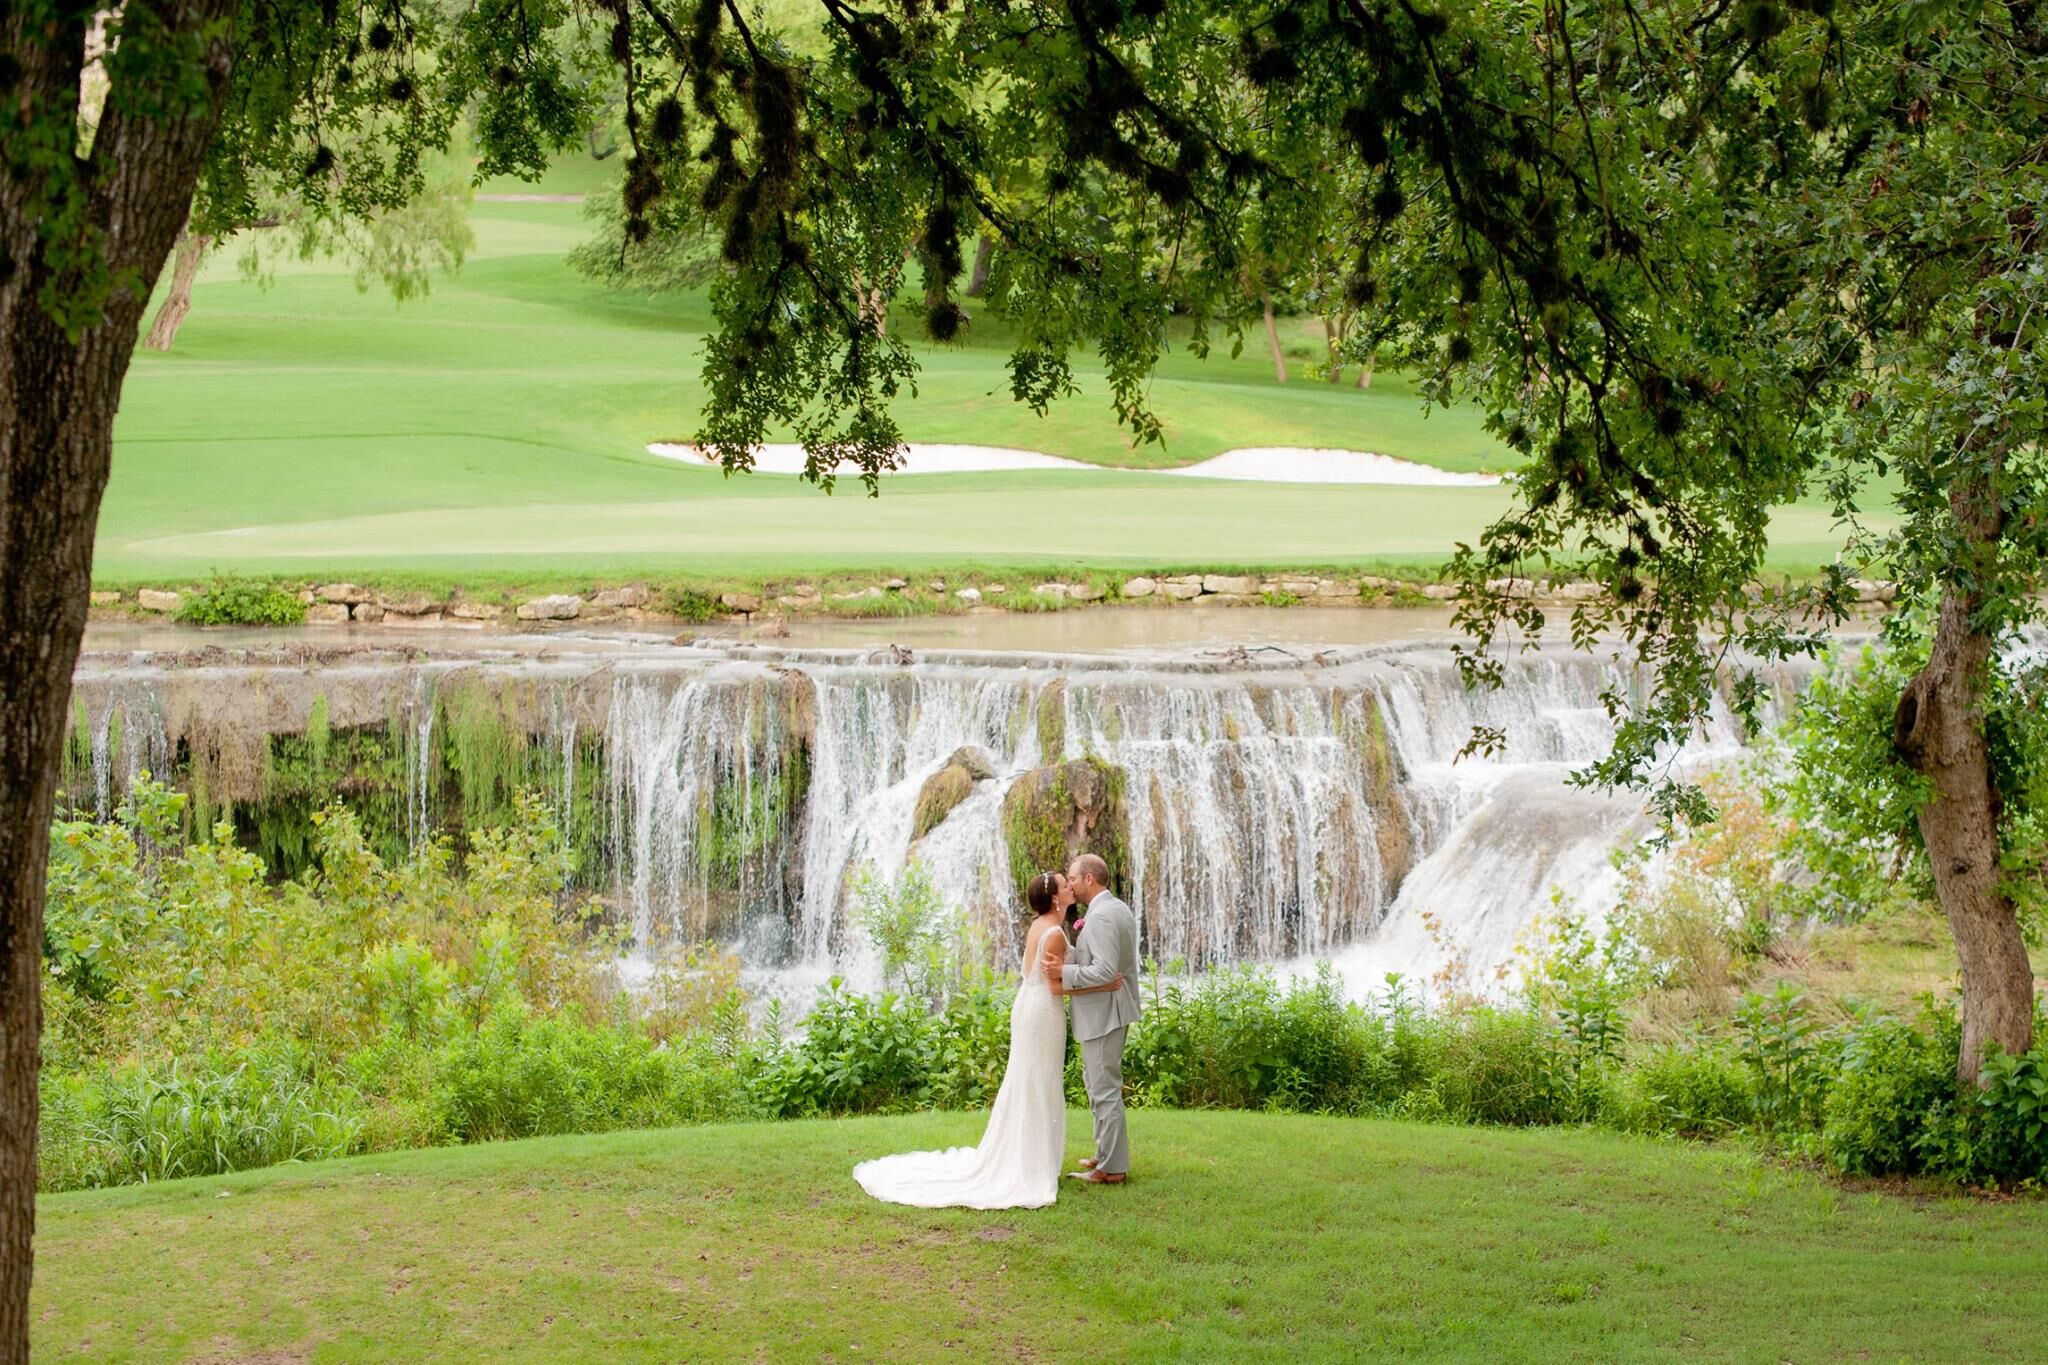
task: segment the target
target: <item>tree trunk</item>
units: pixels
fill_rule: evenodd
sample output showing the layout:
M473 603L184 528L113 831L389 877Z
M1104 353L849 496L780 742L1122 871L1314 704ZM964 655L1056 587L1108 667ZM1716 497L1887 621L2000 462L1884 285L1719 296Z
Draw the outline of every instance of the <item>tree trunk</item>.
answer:
M868 287L863 272L857 269L854 273L854 285L857 311L860 319L867 323L878 337L886 334L888 302L888 291L884 286Z
M1375 356L1374 352L1368 351L1361 365L1356 383L1356 387L1362 390L1369 389L1374 372Z
M43 896L49 825L65 730L71 677L83 632L97 510L107 474L112 414L135 323L116 362L101 328L84 346L71 346L23 288L0 291L0 336L7 358L0 379L0 832L0 1068L0 1318L0 1360L24 1360L36 1172Z
M1894 743L1907 763L1932 781L1933 794L1917 816L1939 899L1952 930L1961 967L1963 1028L1958 1072L1962 1082L1976 1083L1987 1046L1994 1043L2008 1053L2026 1052L2032 1044L2033 975L2013 901L2003 889L1999 853L2000 800L1985 728L1994 640L1974 622L1981 600L1961 574L1945 584L1929 660L1903 691L1894 716ZM2003 518L1987 478L1965 478L1951 486L1951 508L1969 544L1980 553L1994 550Z
M1321 319L1325 335L1330 364L1329 365L1328 382L1335 385L1340 383L1342 371L1341 354L1343 342L1343 328L1328 316Z
M1282 347L1277 328L1274 311L1270 297L1262 295L1261 300L1265 327L1276 372L1276 382L1284 384L1288 381L1288 372Z
M177 334L190 309L191 289L198 269L212 243L211 235L193 234L188 230L180 235L176 249L170 288L142 344L152 350L166 353L172 349Z
M83 218L109 276L154 281L187 217L205 147L217 120L230 62L224 37L213 37L198 69L146 68L165 85L133 90L118 78L109 92L86 161L22 163L0 178L0 255L15 267L0 273L0 1350L0 1365L27 1360L35 1204L45 865L55 787L66 730L70 685L85 622L97 513L108 474L112 424L147 300L132 289L114 288L93 320L71 336L41 307L38 292L93 287L69 271L65 251L75 244L29 210L39 192L82 197ZM18 108L24 122L60 110L67 126L74 115L90 9L38 11L31 31L20 7L0 7L0 49L17 57ZM152 11L169 36L226 31L227 0L169 0ZM15 127L0 128L0 149L14 150Z
M979 237L969 281L965 290L966 297L981 297L987 286L995 243L989 234L984 233Z

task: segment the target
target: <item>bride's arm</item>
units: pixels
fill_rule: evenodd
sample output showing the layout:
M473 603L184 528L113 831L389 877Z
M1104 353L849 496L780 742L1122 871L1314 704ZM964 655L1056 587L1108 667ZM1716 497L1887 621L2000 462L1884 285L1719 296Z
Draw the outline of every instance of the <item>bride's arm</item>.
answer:
M1041 937L1041 964L1043 977L1055 999L1064 995L1062 980L1062 968L1068 949L1068 942L1064 933L1057 929L1048 929Z
M1064 933L1056 930L1048 930L1043 936L1042 966L1044 974L1053 995L1059 996L1097 993L1122 989L1125 978L1120 974L1108 983L1088 987L1064 988L1062 981L1062 968L1069 946Z

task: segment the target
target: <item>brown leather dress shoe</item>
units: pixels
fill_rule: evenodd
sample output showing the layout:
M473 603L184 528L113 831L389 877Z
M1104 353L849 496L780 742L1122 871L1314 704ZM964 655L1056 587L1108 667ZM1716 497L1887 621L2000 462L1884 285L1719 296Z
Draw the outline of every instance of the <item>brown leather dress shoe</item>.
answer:
M1126 1174L1105 1172L1091 1167L1089 1170L1069 1173L1068 1177L1086 1183L1110 1185L1126 1183L1127 1178Z
M1095 1157L1081 1159L1079 1163L1080 1167L1084 1170L1092 1170L1097 1166L1098 1162Z

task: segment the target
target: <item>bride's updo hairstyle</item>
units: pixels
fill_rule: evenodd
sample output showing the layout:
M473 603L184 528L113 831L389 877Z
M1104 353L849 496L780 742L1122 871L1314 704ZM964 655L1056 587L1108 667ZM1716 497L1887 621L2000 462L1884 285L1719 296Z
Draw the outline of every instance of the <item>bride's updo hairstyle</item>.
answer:
M1027 885L1027 905L1033 917L1041 915L1052 910L1058 887L1058 873L1044 872L1034 877Z

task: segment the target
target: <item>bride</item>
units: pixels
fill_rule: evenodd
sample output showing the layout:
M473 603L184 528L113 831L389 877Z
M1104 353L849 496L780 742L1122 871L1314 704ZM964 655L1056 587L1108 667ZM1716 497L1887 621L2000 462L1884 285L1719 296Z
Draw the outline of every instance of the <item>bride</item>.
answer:
M1066 1024L1062 993L1056 985L1069 946L1061 922L1074 897L1064 876L1047 871L1028 883L1026 899L1033 916L1026 934L1022 980L1011 1010L1010 1050L1005 1075L979 1146L893 1155L857 1165L852 1175L870 1195L887 1201L923 1207L960 1206L979 1209L1044 1206L1054 1203L1065 1144L1066 1111L1063 1088ZM1121 976L1114 982L1090 990L1115 990L1123 984Z

